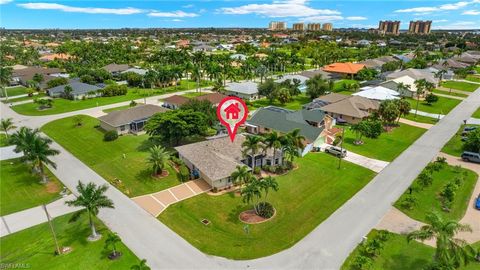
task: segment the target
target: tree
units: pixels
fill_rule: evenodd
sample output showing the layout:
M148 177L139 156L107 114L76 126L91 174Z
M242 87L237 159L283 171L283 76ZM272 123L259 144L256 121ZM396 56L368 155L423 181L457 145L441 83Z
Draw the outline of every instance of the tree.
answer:
M397 87L397 91L402 95L403 95L408 92L410 91L410 85L404 84L403 82L399 82L401 83L398 83Z
M443 80L443 76L447 73L447 70L446 69L442 69L440 70L435 73L435 77L440 79L438 80L441 82ZM447 61L443 62L448 64L448 62Z
M47 89L48 89L59 86L68 84L68 82L67 78L61 77L57 77L59 78L55 78L47 82Z
M117 251L116 244L117 246L117 243L121 242L121 240L117 233L111 232L108 235L106 241L105 239L105 244L104 249L108 249L111 248L112 250L112 252L109 257L114 258L121 256L121 253Z
M89 222L92 234L88 237L90 241L97 241L100 237L96 230L93 218L97 216L101 208L114 208L114 203L104 194L108 189L107 185L97 186L95 183L91 182L86 185L79 181L76 188L78 192L79 196L74 200L64 202L69 206L82 207L82 209L74 213L70 221L72 222L78 220L81 215L87 213L89 218Z
M8 131L9 131L16 128L16 127L13 123L13 118L2 118L0 121L0 129L5 132L5 134L8 140L9 136Z
M460 239L454 238L455 235L460 232L471 232L471 228L467 225L461 224L454 220L445 220L440 214L433 212L426 215L427 225L422 226L421 229L410 233L406 236L408 241L417 240L423 241L432 239L436 239L436 247L434 259L434 263L449 268L440 268L443 269L451 269L451 267L459 268L462 264L466 265L469 261L471 259L467 251L465 241Z
M46 183L48 180L44 170L44 164L48 164L54 168L56 168L56 164L48 157L60 154L58 150L49 148L51 143L52 143L52 139L42 137L37 134L31 137L27 137L28 141L24 142L22 145L26 146L25 155L21 158L26 161L32 162L39 173L42 179L42 183Z
M326 92L329 88L329 86L327 82L323 79L321 74L319 74L310 79L306 81L307 88L306 93L312 100L326 93Z
M236 166L236 170L231 174L231 178L234 185L238 184L241 186L249 182L249 181L252 177L252 175L250 171L249 170L248 166ZM243 188L240 188L240 192L242 189Z
M359 145L363 143L361 139L368 131L368 125L366 120L363 120L359 122L359 123L351 125L350 128L354 133L356 138L355 139L354 144L355 144Z
M164 170L167 165L170 158L170 154L164 147L157 145L152 147L149 150L150 155L147 158L147 162L151 165L153 173L154 176L161 175L163 170Z
M139 263L138 265L134 265L129 269L134 270L150 270L150 266L149 268L146 264L146 260L144 259L142 259Z
M407 100L403 99L397 99L399 100L395 100L395 104L396 103L399 110L399 115L397 120L397 124L399 123L400 119L402 116L406 116L410 113L411 107L410 103Z
M77 115L72 118L72 119L75 127L79 127L83 125L83 116L81 115Z
M6 100L7 102L8 100L8 94L6 88L10 83L11 82L12 72L13 69L11 67L7 67L3 65L0 68L0 85L5 94Z
M72 100L73 98L73 94L72 96L73 89L70 85L66 85L64 88L64 90L62 94L62 95L65 99L69 99Z
M260 181L260 185L261 189L265 192L264 201L266 202L270 190L277 191L278 191L279 187L278 186L278 182L271 176L267 176Z
M426 95L425 100L426 101L428 105L432 105L433 103L437 102L439 98L437 98L439 97L433 94L434 93L430 93Z
M278 89L277 94L277 98L278 100L282 105L290 101L291 100L291 96L290 91L288 88L283 87L283 88Z
M419 102L420 98L424 93L426 85L426 83L427 83L425 79L419 79L421 80L416 80L414 83L416 87L416 100L417 98L415 113L415 118L416 118L418 111Z
M262 144L263 140L262 137L254 135L247 135L244 142L242 144L242 149L243 155L249 156L251 157L252 165L252 170L256 169L255 168L255 159L256 155L261 151L259 150L264 150L264 145Z
M181 110L189 110L201 113L205 115L208 126L212 127L213 126L218 122L218 120L216 112L216 107L213 107L211 102L207 100L203 100L191 99L180 107Z
M273 150L273 159L276 160L276 151L282 147L282 142L284 141L283 136L279 135L276 131L273 131L265 135L263 142L264 142L266 147L268 148L272 148Z
M268 100L269 98L270 103L274 103L273 102L277 96L277 84L272 80L274 79L266 79L265 82L258 85L258 91L259 95L267 97Z
M384 123L388 125L392 125L399 116L400 115L400 111L395 101L391 100L386 100L382 102L381 101L378 113L384 122Z
M40 89L40 85L44 80L44 76L41 74L37 73L36 72L32 78L33 82L35 83L35 87L38 89Z
M206 134L207 126L206 116L202 113L189 110L171 110L166 112L153 115L147 122L145 126L145 131L151 136L158 136L174 145L178 145L181 140L189 136Z
M469 132L467 136L466 135L466 139L463 144L463 150L465 151L476 152L480 152L480 129L477 128L476 130Z

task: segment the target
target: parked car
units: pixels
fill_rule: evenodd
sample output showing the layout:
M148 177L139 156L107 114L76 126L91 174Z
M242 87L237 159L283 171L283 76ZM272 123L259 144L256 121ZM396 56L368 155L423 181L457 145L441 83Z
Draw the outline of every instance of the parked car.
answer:
M347 151L346 150L339 147L333 146L328 146L327 148L326 146L325 152L342 158L346 157L347 153Z
M476 199L475 204L475 208L479 210L480 210L480 193Z
M471 152L467 151L464 151L461 156L462 160L476 163L480 163L480 153Z

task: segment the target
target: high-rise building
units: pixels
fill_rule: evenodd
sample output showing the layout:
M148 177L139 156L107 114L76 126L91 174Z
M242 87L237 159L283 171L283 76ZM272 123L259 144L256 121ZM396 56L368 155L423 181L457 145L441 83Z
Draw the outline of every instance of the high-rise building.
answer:
M307 30L310 31L320 31L321 29L321 24L319 23L309 23L307 26Z
M379 29L382 33L387 34L399 35L400 23L400 21L380 21L379 24Z
M274 31L282 30L286 30L287 27L286 22L278 21L273 21L269 23L269 28L267 29Z
M409 28L409 33L418 34L429 34L431 29L431 25L432 21L410 21Z
M331 31L333 30L333 26L332 23L324 23L322 27L322 30L327 31Z
M304 31L305 29L305 24L303 23L294 23L292 27L293 30L298 31Z

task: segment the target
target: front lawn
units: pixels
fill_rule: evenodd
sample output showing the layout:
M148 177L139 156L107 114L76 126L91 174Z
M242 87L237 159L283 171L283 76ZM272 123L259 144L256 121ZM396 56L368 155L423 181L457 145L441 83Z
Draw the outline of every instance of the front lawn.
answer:
M121 106L107 109L101 110L105 113L108 113L114 111L118 111L127 109L132 108L130 105L123 105L125 106Z
M103 141L104 132L99 128L94 127L100 123L97 119L87 116L83 116L83 126L79 127L74 127L73 121L72 117L65 118L50 122L42 127L42 131L61 145L108 181L114 185L128 196L132 197L162 190L178 184L175 171L169 167L167 167L169 175L160 179L152 178L150 168L146 161L148 155L148 148L153 145L148 139L148 135L139 135L141 136L129 135L120 136L117 140L109 142ZM80 179L86 181L89 179Z
M16 87L12 87L6 88L8 96L8 97L21 95L29 93L28 92L29 88L27 88L23 86L14 86ZM3 88L0 92L0 97L5 97L5 93Z
M332 156L322 153L311 153L295 161L299 167L283 176L276 177L279 185L279 191L269 193L268 200L276 209L276 216L271 220L260 224L248 226L249 233L245 233L245 224L240 221L238 217L239 213L253 207L244 205L241 198L230 193L218 196L212 196L204 194L182 201L168 207L159 217L161 221L201 251L213 255L234 259L248 259L257 258L273 254L292 246L309 233L369 182L376 175L372 171L348 162L342 162L342 168L337 171L338 159ZM205 225L200 221L205 218L210 221L210 225Z
M434 89L433 92L434 93L446 95L460 97L468 97L468 95L466 94L455 92L446 91L444 90Z
M69 100L61 98L55 98L53 104L52 108L44 110L38 110L38 104L32 103L23 104L11 107L13 110L20 114L27 115L50 115L85 109L100 106L134 100L152 96L161 95L167 93L192 89L196 87L196 83L189 81L182 81L182 83L177 87L172 86L161 89L130 89L126 95L109 97L100 97L83 100ZM205 86L206 84L201 85Z
M447 82L442 82L441 85L442 86L446 88L450 88L459 90L463 91L472 92L476 90L476 89L480 87L480 85L478 84L469 83L465 82L457 81L445 81Z
M272 104L268 99L264 98L251 102L247 102L248 107L249 111L252 111L257 109L261 107L274 106L280 107L292 110L300 110L304 104L311 102L311 99L308 97L303 93L294 97L293 97L292 101L282 105L278 100L275 100Z
M467 75L466 80L474 82L480 83L480 78L477 74L477 76L473 75Z
M95 221L98 230L103 236L101 240L94 242L89 242L86 238L90 235L91 231L88 222L88 218L86 214L81 217L78 221L71 223L67 222L73 214L69 214L64 216L58 217L53 220L56 236L60 246L67 246L73 248L70 253L57 256L54 255L55 245L49 225L44 223L38 225L4 237L0 238L0 244L2 248L2 254L0 258L1 265L24 265L29 269L67 270L72 269L130 269L131 265L136 265L140 260L121 242L117 244L117 250L123 254L119 259L111 261L107 257L109 251L104 250L105 241L109 231L103 223L97 219Z
M439 119L426 116L418 115L418 113L415 117L414 113L410 113L407 115L402 117L404 118L413 121L423 123L431 124L435 124L439 121L437 120Z
M40 184L40 177L31 173L31 169L24 163L17 159L0 161L0 165L1 169L0 174L1 178L0 185L0 216L6 215L40 205L44 203L49 203L61 197L59 193L62 190L63 186L53 174L45 167L45 170L50 180L48 184Z
M463 152L463 146L462 137L461 135L465 126L465 125L462 125L452 138L445 144L441 151L450 155L460 157ZM480 126L476 125L466 125L468 126L478 126L480 129Z
M380 250L380 254L373 259L372 267L367 268L373 270L385 270L424 269L425 266L431 262L436 249L432 247L416 241L407 242L406 236L392 233L388 233L388 238L384 243L384 247ZM344 263L341 270L357 270L352 264L356 256L361 252L361 243L349 256ZM472 262L466 266L458 268L458 270L470 270L479 269L480 263L476 262ZM376 230L372 230L368 235L368 239L372 239L380 232ZM472 245L477 248L480 247L480 241Z
M345 127L345 140L343 147L350 151L367 157L387 161L392 161L406 149L427 130L420 128L400 123L399 126L388 132L384 132L376 139L371 139L363 137L362 140L365 143L361 145L354 145L355 135L348 127Z
M447 114L456 106L460 103L461 103L461 100L448 98L440 96L438 96L438 101L434 103L431 105L428 104L424 101L420 100L419 103L418 107L418 111L421 111L429 113L440 114ZM405 99L410 103L412 110L416 109L417 100L415 99Z
M472 115L471 117L476 118L480 118L480 106Z
M462 168L458 169L453 166L445 165L442 169L437 172L432 172L433 183L429 186L422 188L417 179L412 185L412 195L409 195L409 190L406 191L397 201L394 206L412 218L424 222L426 215L430 212L435 211L444 217L448 219L460 220L464 215L467 208L475 185L478 177L476 173L470 170ZM456 195L449 212L443 211L440 194L446 184L455 180L456 177L462 174L465 174L463 182L456 191ZM401 206L401 203L407 196L414 196L418 202L409 209Z
M0 147L3 147L11 145L8 139L7 140L7 136L3 133L0 133Z

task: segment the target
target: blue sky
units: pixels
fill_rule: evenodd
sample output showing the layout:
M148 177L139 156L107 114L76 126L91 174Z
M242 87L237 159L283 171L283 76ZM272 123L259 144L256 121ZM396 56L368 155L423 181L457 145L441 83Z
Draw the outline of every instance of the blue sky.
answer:
M400 20L402 29L407 29L409 20L433 20L433 29L480 29L480 0L445 1L389 0L366 1L354 0L347 1L337 0L269 0L265 1L251 0L197 0L193 1L181 0L174 1L164 0L117 1L107 0L99 1L13 0L0 0L0 26L7 28L58 28L79 29L83 28L166 27L266 27L269 21L276 20L286 21L290 27L293 22L332 22L335 27L362 27L366 28L377 27L379 20Z

